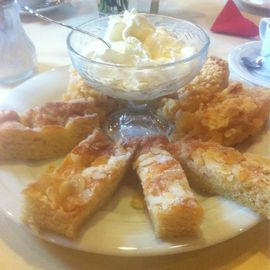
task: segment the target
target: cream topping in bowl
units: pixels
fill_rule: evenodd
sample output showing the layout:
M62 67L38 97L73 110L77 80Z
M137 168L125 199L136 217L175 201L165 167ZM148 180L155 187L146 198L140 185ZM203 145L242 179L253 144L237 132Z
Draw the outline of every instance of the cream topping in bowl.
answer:
M132 10L131 12L127 11L122 15L109 16L108 24L105 28L104 39L111 44L111 49L97 41L92 41L83 45L82 54L93 61L89 66L85 66L87 74L91 79L94 87L101 87L105 93L114 97L119 97L127 99L152 99L162 95L161 92L169 92L176 91L180 81L188 81L188 78L200 63L198 59L184 61L198 52L198 45L196 39L188 39L185 34L190 29L185 29L184 25L176 19L165 17L142 14Z
M87 52L87 56L93 60L100 62L130 66L139 67L169 63L186 58L194 54L195 48L191 46L187 46L184 42L178 39L171 33L162 26L155 27L144 15L133 10L130 12L126 11L122 16L110 16L109 23L105 36L105 40L109 41L111 45L111 49L104 46L98 46Z

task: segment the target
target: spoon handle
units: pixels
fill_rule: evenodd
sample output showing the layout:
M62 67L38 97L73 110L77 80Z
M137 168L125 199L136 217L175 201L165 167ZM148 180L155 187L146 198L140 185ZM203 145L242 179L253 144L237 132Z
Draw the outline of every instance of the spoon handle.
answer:
M52 19L48 17L44 16L41 14L36 12L28 6L24 6L23 9L25 11L39 18L48 22L57 24L64 27L68 28L72 30L80 32L87 35L95 38L99 40L105 44L108 48L111 48L111 45L103 39L100 37L96 35L82 29L75 27L66 24Z

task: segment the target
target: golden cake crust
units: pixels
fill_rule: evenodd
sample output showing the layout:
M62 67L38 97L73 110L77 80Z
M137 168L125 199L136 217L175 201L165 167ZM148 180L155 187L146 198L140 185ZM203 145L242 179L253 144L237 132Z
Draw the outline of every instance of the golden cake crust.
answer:
M229 74L228 65L226 61L220 58L211 56L213 57L208 57L208 58L198 75L185 87L178 91L178 98L163 98L160 105L158 110L158 114L165 118L169 120L173 120L177 117L177 113L179 110L183 112L193 112L197 110L200 106L209 102L213 98L215 94L219 92L223 89L227 87Z
M24 217L23 218L24 222L35 228L51 230L71 238L74 238L82 224L87 218L101 207L112 195L128 168L130 160L134 152L136 145L136 141L120 141L113 144L101 130L95 130L92 134L72 150L66 157L61 164L52 171L41 175L37 181L26 188L23 192L26 200Z
M174 143L170 145L170 151L175 157L181 161L187 174L189 180L195 188L211 194L218 194L242 204L267 217L270 218L270 162L269 158L263 157L248 153L243 154L233 148L223 146L214 142L203 142L196 140L187 139Z
M31 109L21 115L13 111L2 111L0 114L0 160L40 160L59 157L67 153L77 144L95 129L99 126L99 119L92 105L85 102L54 102L43 105L44 106Z
M146 137L142 139L136 152L136 157L133 166L136 170L140 178L148 210L157 236L162 238L173 237L196 232L202 220L202 209L199 205L190 189L184 172L180 164L167 150L168 140L161 136L155 136L151 137Z
M172 137L178 139L186 135L204 140L205 141L212 140L226 146L233 146L258 133L262 128L269 116L270 106L270 93L268 89L260 88L245 88L241 83L232 83L230 86L219 93L207 104L203 106L195 112L181 112L176 120L176 128Z
M66 93L64 93L63 98L65 101L78 100L82 101L86 101L92 104L98 108L98 111L96 111L99 115L102 122L105 116L109 113L114 110L119 106L119 102L117 100L103 94L99 91L94 89L87 84L76 71L74 68L70 68L70 77L68 87Z

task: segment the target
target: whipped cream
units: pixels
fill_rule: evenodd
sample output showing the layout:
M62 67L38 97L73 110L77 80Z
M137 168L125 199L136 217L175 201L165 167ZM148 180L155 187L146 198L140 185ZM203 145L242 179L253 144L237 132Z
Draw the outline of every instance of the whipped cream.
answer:
M98 62L111 64L115 64L122 66L134 67L134 70L130 69L129 75L125 69L109 69L105 67L99 67L91 68L92 75L104 84L110 84L114 87L120 88L125 91L145 90L154 86L171 79L175 80L179 75L184 76L190 72L190 65L186 65L179 71L179 67L158 68L158 65L176 62L176 61L187 58L195 53L195 47L189 46L184 43L163 27L156 27L143 15L133 10L130 12L126 11L122 16L114 16L110 17L108 27L104 39L111 44L111 49L104 46L100 46L100 43L95 46L90 46L94 49L87 48L84 54L89 58ZM147 69L136 73L136 68L146 67L148 66L157 66L157 69Z

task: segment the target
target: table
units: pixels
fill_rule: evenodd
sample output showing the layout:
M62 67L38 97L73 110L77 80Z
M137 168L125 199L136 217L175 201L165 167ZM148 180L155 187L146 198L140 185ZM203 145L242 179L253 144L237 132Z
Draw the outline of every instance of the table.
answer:
M101 270L106 269L145 269L168 270L179 269L190 270L205 269L210 270L214 269L223 270L231 269L244 270L265 270L270 269L269 249L270 245L269 237L270 222L265 220L248 231L232 239L208 248L196 251L168 256L152 257L119 257L98 255L75 251L53 245L35 237L8 219L0 212L0 269L6 270L15 269L39 270L72 269L82 270L87 269ZM194 0L187 1L171 0L160 0L160 13L190 20L202 26L210 34L211 42L209 54L227 58L229 51L237 45L247 42L247 39L211 33L209 29L214 20L226 1L220 0L208 0L204 1ZM24 28L36 47L38 59L38 66L39 72L44 72L58 66L67 65L69 61L65 41L68 31L28 16L22 16ZM96 1L86 0L82 1L72 1L73 5L67 4L63 8L53 11L48 14L52 18L76 25L97 16ZM261 16L265 16L265 13L254 10L249 10L254 14L245 13L243 14L257 24ZM0 98L9 93L14 87L6 87L0 86ZM244 10L248 8L241 6Z

